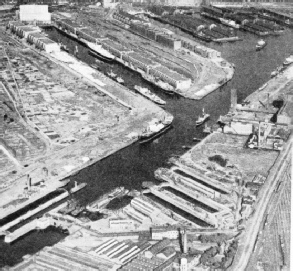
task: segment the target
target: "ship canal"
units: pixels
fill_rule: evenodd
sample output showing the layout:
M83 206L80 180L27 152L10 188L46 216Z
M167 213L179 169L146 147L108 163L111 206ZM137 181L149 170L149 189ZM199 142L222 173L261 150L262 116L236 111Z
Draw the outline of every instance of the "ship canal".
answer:
M75 196L84 204L93 201L103 194L118 186L123 186L128 189L135 189L140 190L142 182L147 181L157 182L154 177L154 171L160 167L169 167L168 159L186 152L181 146L191 146L195 144L193 138L204 138L203 127L195 128L195 121L204 106L206 112L212 115L207 125L215 123L219 116L227 113L230 105L230 89L236 88L239 102L266 82L270 77L271 72L281 65L285 58L293 53L292 43L293 37L293 31L288 29L281 35L268 37L268 46L261 51L255 52L255 46L259 37L247 33L239 32L239 36L244 40L231 43L216 44L210 43L206 45L220 51L225 59L235 64L236 69L233 79L218 90L210 94L200 101L189 100L177 95L170 96L164 93L157 87L147 82L132 71L124 68L121 64L100 62L96 63L105 74L111 70L125 80L125 85L132 90L135 84L148 88L167 102L165 109L174 115L173 129L149 144L143 145L136 143L85 169L72 178L73 181L85 182L89 185ZM49 228L44 231L34 231L10 245L0 241L0 267L7 265L12 265L21 260L21 256L34 253L43 247L56 243L66 235L54 228ZM81 44L53 29L52 31L47 31L48 36L56 41L60 41L68 47L71 53L75 52L75 47L78 46L79 57L89 64L95 63L95 59L88 54L88 49ZM191 202L213 213L207 206L203 206L198 202ZM179 210L166 203L166 207L171 207L175 213ZM198 220L193 222L206 226L204 222Z

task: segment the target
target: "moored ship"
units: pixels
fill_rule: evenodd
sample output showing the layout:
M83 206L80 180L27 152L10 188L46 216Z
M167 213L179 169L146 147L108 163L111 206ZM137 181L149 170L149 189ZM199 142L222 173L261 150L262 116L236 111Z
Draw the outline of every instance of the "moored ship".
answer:
M118 76L116 79L117 82L121 84L124 84L124 80L120 77Z
M293 55L289 56L288 59L287 57L283 63L284 66L287 66L293 63Z
M140 87L140 86L135 85L134 88L136 90L141 94L150 100L160 105L165 105L166 103L166 102L156 95L149 90L150 89Z
M202 115L198 117L198 119L196 121L196 126L200 126L201 125L206 121L209 119L210 115L205 113L204 109L203 107Z
M262 39L258 41L256 46L256 50L258 51L264 48L267 44L268 43L264 40Z
M93 55L99 58L102 58L103 60L110 61L114 59L114 55L113 55L108 51L103 48L102 45L98 44L96 44L86 41L86 43L90 49L89 53L90 52Z
M171 125L173 120L173 116L171 115L169 115L162 120L154 119L150 122L148 126L142 133L139 137L140 141L139 143L142 144L149 142L163 134L165 132L172 127Z
M86 209L92 212L95 212L100 210L106 206L109 202L115 198L120 197L121 197L128 194L129 190L128 190L123 187L118 187L103 195L97 200L87 205Z

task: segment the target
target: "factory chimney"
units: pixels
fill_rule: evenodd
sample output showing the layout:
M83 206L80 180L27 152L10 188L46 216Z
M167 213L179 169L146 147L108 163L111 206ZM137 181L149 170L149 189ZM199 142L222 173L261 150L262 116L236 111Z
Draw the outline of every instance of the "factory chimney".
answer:
M182 247L182 251L185 255L187 252L187 234L185 229L181 230L180 229L181 243Z
M231 89L231 111L234 112L236 111L237 101L237 90L235 89Z
M31 178L29 174L27 174L27 185L28 191L31 187Z

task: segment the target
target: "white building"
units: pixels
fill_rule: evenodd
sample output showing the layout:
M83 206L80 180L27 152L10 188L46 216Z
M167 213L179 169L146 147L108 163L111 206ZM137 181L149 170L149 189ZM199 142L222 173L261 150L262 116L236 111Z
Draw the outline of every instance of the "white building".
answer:
M178 239L179 237L179 229L178 229L174 227L167 227L161 226L163 227L155 227L151 228L151 236L153 240L161 240L165 238L172 239Z
M109 227L110 229L121 230L133 230L134 228L134 221L129 219L109 219Z
M29 22L36 22L47 23L51 23L51 15L48 11L48 5L20 5L20 12L19 10L20 21Z

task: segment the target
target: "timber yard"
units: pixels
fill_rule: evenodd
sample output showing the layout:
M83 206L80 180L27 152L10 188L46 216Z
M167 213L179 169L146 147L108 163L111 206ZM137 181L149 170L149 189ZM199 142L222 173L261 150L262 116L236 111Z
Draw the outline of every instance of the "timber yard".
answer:
M178 4L159 5L157 1L108 1L84 2L49 1L22 1L0 7L0 177L0 270L272 270L290 270L290 222L293 97L293 50L292 46L293 6L280 4L256 5L195 4L194 0L180 0L182 7Z

